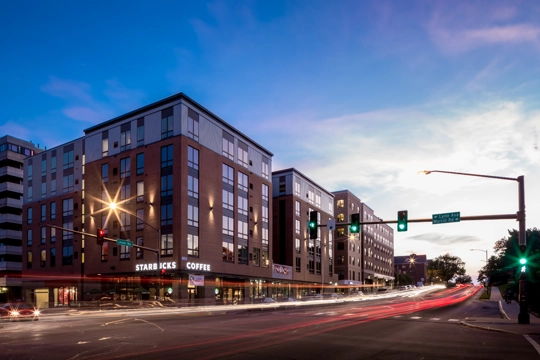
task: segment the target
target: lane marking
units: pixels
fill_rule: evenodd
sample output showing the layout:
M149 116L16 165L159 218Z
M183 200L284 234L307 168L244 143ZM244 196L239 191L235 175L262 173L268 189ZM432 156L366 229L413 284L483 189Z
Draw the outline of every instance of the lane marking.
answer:
M414 316L416 317L410 317L410 319L416 319L414 320L419 319L420 319L423 317Z
M540 345L533 340L530 336L526 335L524 335L524 336L533 346L537 351L540 355Z
M457 319L450 319L447 321L452 322L458 322L461 320Z
M439 318L432 318L429 320L432 320L437 321L441 319Z

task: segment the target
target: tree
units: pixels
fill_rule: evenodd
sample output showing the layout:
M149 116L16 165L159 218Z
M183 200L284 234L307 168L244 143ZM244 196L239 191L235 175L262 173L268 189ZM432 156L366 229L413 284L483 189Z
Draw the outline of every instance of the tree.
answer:
M454 280L456 284L465 284L470 283L472 282L472 278L468 275L461 275L457 277Z
M401 285L411 285L415 282L414 281L413 277L407 274L401 273L396 275L396 284Z
M462 261L460 257L452 255L448 253L438 257L434 259L429 263L427 268L430 273L432 277L439 277L443 281L447 282L455 276L458 275L465 275L465 262Z

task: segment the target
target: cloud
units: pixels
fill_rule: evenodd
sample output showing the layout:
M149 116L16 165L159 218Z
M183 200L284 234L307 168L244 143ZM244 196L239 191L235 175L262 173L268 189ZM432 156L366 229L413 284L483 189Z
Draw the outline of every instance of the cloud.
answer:
M66 100L78 101L87 102L92 102L93 100L89 93L91 90L91 86L87 83L77 81L61 79L53 76L49 77L49 82L41 86L41 90L47 94Z
M27 128L19 125L20 124L12 120L8 120L5 124L0 126L0 134L8 135L21 139L30 139L32 135L31 131Z
M479 242L482 240L475 236L465 235L449 235L437 233L426 233L424 234L407 237L407 240L412 240L428 242L434 244L438 246L444 246L460 244L469 243Z

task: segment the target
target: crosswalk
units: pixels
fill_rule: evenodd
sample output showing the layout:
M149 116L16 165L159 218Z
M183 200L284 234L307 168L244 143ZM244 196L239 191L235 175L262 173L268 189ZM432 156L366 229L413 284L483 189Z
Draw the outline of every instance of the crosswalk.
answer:
M351 313L332 311L325 311L321 312L294 312L287 314L291 316L297 315L302 316L328 316L338 318L344 318L353 316L356 317L368 318L370 315L370 313ZM444 322L459 323L462 319L450 318L426 317L419 316L405 315L397 315L395 316L390 316L389 318L404 320L412 320L431 321ZM276 312L276 316L278 315Z
M422 320L437 321L457 322L458 322L462 321L459 319L449 318L451 319L432 318L425 318L418 316L407 316L399 315L397 316L393 316L393 318L406 319L415 320L419 320L424 319Z

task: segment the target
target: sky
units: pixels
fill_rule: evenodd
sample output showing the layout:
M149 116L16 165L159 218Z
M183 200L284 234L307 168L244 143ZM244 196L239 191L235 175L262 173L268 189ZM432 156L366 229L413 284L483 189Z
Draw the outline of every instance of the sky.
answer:
M518 208L518 182L438 173L418 175L419 170L439 170L516 178L524 175L527 228L540 227L540 96L540 3L533 1L346 1L292 0L144 1L3 1L0 16L0 94L2 101L0 116L0 136L11 135L51 148L84 135L84 129L181 91L274 153L273 171L293 167L329 191L348 189L369 206L381 219L396 220L398 210L408 210L409 219L430 218L434 214L459 211L461 216L515 214ZM394 232L395 255L426 254L430 259L447 253L460 256L473 280L485 261L485 250L491 257L494 243L519 226L515 220L465 221L450 224L410 223L407 232Z

